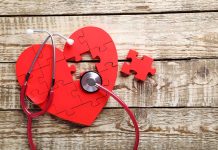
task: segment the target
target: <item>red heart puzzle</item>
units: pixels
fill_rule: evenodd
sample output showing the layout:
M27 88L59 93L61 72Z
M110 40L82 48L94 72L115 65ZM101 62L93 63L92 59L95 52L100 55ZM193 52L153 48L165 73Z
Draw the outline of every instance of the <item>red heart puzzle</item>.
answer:
M82 90L80 86L80 80L74 79L72 75L76 70L75 65L68 66L67 61L70 60L74 60L78 62L82 60L81 54L89 53L93 59L99 59L100 61L95 64L97 72L101 75L104 86L110 90L114 87L117 75L118 65L118 59L115 45L108 33L101 29L96 27L85 27L78 30L69 37L74 40L74 44L71 46L67 44L65 46L63 52L56 48L56 76L55 74L56 81L54 91L54 96L52 104L49 109L48 112L63 119L76 123L88 126L92 124L107 102L109 97L104 92L98 91L95 93L88 93ZM34 67L29 80L26 93L27 97L31 99L33 103L37 104L42 108L46 103L46 98L49 91L51 79L52 46L47 44L43 48L43 49ZM39 44L33 45L24 50L18 59L16 65L16 73L19 84L23 85L26 74L40 45Z

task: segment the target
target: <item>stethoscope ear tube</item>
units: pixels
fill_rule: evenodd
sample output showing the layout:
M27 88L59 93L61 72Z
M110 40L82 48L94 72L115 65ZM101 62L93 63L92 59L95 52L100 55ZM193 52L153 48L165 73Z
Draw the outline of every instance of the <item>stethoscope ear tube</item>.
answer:
M32 135L32 129L31 131L32 125L32 119L42 115L46 113L50 106L52 102L53 98L53 88L55 80L54 78L55 76L55 60L56 62L55 53L55 47L52 35L48 32L47 32L49 35L40 46L40 47L38 50L26 75L24 84L23 85L21 88L20 97L20 103L22 108L24 112L27 116L28 123L27 124L27 128L28 142L31 150L36 150L36 148L33 142ZM41 111L34 113L28 110L28 109L27 105L25 101L26 97L26 91L28 87L28 82L30 75L37 60L39 56L39 55L43 49L44 45L45 45L49 38L51 38L52 46L53 50L53 54L52 71L52 77L50 89L47 97L47 101L45 106Z
M74 43L73 39L66 38L66 37L60 34L56 33L51 34L51 33L45 30L36 30L28 29L27 32L27 34L33 34L34 32L47 33L48 35L46 39L44 41L40 46L30 66L25 78L25 81L22 87L21 86L20 99L20 103L22 108L24 112L27 116L28 122L27 127L28 139L29 145L31 150L35 150L36 148L33 142L32 137L32 130L31 132L32 124L32 119L37 117L46 113L50 106L52 102L54 93L53 89L54 87L55 81L56 63L56 55L55 44L53 38L53 36L58 36L66 40L69 45L71 45ZM50 89L47 98L45 107L44 108L43 107L41 111L34 113L28 110L27 105L25 101L26 97L26 91L28 87L28 82L30 75L39 56L45 45L49 39L51 39L53 56L52 57L52 75Z

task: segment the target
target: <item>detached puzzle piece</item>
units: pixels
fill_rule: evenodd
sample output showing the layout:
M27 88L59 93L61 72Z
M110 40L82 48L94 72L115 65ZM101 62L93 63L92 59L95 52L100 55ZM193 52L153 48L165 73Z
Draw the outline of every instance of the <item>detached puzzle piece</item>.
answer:
M142 81L146 80L147 76L149 73L153 75L155 74L156 70L155 68L152 68L153 59L147 56L143 56L142 59L137 58L138 54L136 51L132 50L130 50L128 54L127 59L129 59L132 61L129 63L124 63L122 67L121 72L126 75L130 75L131 72L134 72L135 74L135 78Z

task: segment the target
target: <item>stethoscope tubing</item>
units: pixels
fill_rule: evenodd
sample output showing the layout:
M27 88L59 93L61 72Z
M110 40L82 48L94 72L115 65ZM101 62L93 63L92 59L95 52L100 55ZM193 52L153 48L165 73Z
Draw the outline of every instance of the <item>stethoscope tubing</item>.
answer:
M36 150L36 147L34 143L33 144L32 131L32 119L40 116L45 114L49 108L52 102L54 93L53 89L55 82L56 60L55 54L56 56L55 50L55 46L52 34L51 34L48 32L47 32L49 35L40 46L40 47L37 52L27 73L25 79L25 81L22 87L21 86L20 99L21 106L24 112L27 116L27 128L28 142L31 150ZM28 87L28 82L30 75L37 60L44 46L47 42L49 38L51 38L53 57L52 55L53 60L52 65L52 76L50 88L47 98L45 107L40 111L35 113L29 111L25 102L26 96L26 91Z
M96 84L95 86L101 90L107 93L112 97L123 107L130 117L131 121L132 120L135 130L135 142L133 150L137 150L138 149L139 141L139 129L137 121L135 118L134 114L133 113L123 101L115 94L103 86L97 83Z

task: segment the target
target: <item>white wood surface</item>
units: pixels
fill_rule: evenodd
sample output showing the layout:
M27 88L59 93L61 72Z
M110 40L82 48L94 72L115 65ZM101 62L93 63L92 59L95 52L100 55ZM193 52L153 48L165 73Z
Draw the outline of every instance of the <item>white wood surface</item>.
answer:
M54 32L58 32L68 36L78 28L89 25L97 26L106 30L112 37L116 45L119 58L119 71L130 48L136 49L140 55L147 55L155 58L154 66L158 69L156 75L148 78L145 82L141 83L133 80L133 75L125 78L120 76L119 72L114 91L130 106L137 118L141 132L139 150L145 150L218 150L218 24L218 0L212 0L127 0L117 0L111 1L99 0L95 1L91 0L32 0L0 0L0 150L28 150L26 130L26 118L20 107L19 100L19 94L20 90L15 75L15 63L22 51L32 43L39 43L44 39L44 35L37 35L27 36L24 31L29 28L38 29L44 29ZM34 139L37 143L38 149L47 150L91 150L95 149L100 150L132 150L134 138L133 126L126 113L113 99L109 99L108 104L91 127L82 127L60 119L48 114L33 121L33 127ZM79 79L79 72L94 69L94 62L83 62L76 64L77 71L74 77ZM64 42L56 38L57 46L62 49ZM85 55L82 60L90 60L89 56Z

